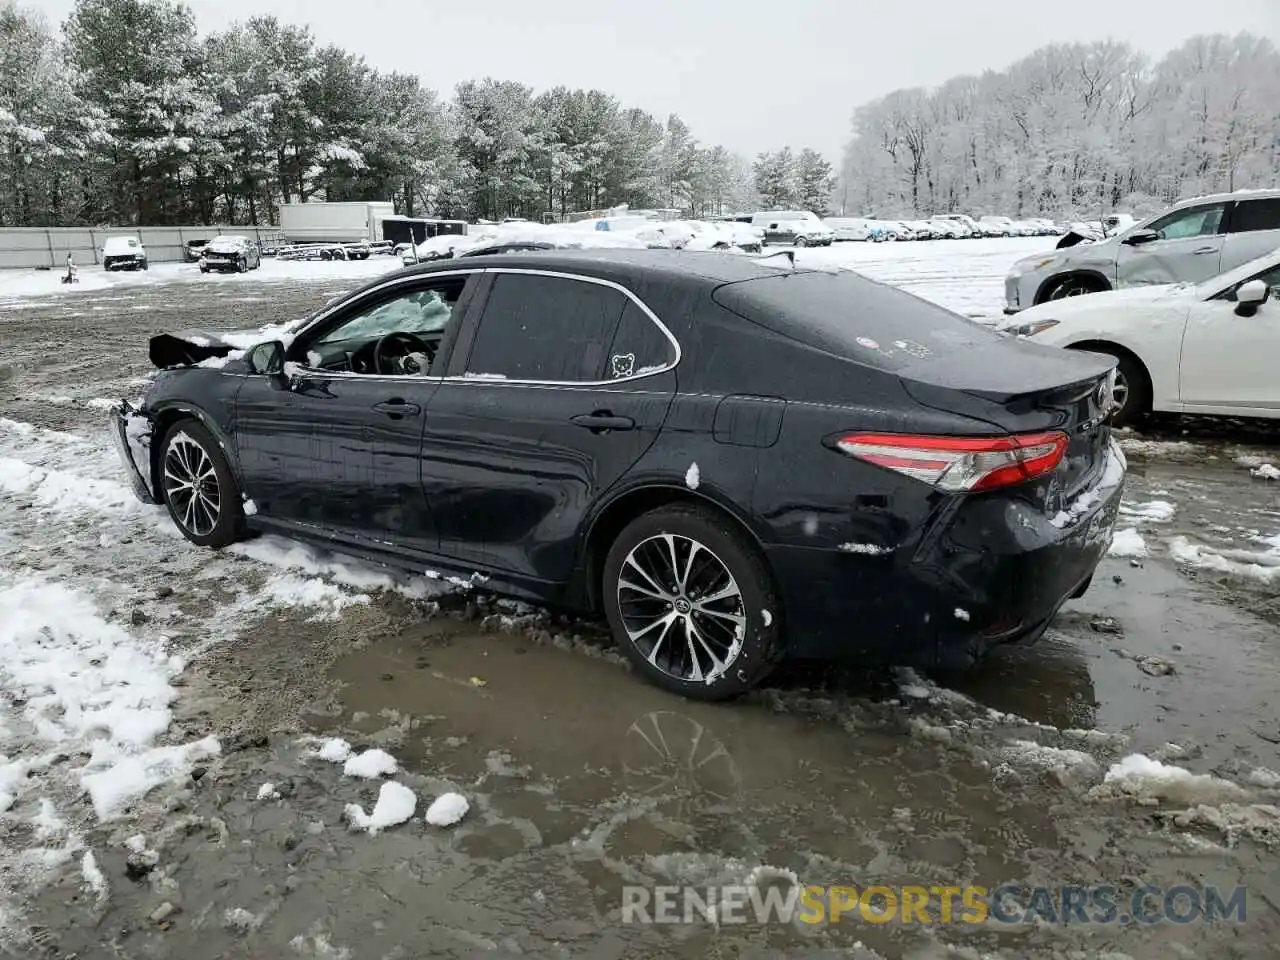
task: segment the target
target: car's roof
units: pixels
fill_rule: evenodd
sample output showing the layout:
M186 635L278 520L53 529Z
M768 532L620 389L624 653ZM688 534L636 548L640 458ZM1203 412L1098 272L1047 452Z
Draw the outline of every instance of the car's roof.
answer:
M700 279L726 283L778 275L781 269L790 269L785 257L779 256L769 264L759 262L758 258L729 253L656 249L603 248L588 249L555 248L551 249L466 257L439 261L407 268L405 272L427 274L461 268L501 267L581 272L606 278L612 275L632 276L639 272L685 279Z
M1255 199L1269 199L1280 198L1280 188L1274 189L1244 189L1228 193L1209 194L1182 199L1171 205L1170 209L1176 209L1186 206L1217 202L1240 201Z

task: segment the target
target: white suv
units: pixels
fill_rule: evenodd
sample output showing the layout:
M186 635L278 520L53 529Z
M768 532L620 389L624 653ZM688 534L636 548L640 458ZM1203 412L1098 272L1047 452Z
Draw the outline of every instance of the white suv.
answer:
M1213 195L1182 201L1166 212L1133 225L1100 242L1083 242L1017 260L1006 279L1006 315L1051 300L1128 287L1181 282L1199 283L1280 247L1280 189Z

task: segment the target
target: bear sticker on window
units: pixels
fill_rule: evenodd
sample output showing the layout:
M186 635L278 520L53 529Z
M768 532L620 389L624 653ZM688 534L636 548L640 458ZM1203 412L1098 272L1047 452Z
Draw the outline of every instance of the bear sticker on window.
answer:
M628 377L633 375L635 367L635 362L636 358L634 353L620 355L616 354L612 356L612 376L615 378Z

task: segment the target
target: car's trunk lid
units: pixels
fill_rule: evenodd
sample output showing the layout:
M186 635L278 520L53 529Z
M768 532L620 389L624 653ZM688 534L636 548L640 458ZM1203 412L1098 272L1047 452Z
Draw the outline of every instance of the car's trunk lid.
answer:
M952 411L985 421L997 429L1019 434L1060 431L1068 435L1068 449L1054 477L1060 494L1070 497L1091 484L1104 466L1111 432L1108 422L1115 360L1103 355L1049 348L1010 339L999 349L981 346L967 353L962 362L929 361L903 372L903 385L909 394L926 406Z

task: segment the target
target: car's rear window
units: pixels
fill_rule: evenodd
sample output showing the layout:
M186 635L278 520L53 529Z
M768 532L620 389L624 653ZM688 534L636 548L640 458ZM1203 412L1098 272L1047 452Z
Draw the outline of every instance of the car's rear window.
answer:
M848 271L837 273L800 271L722 285L714 291L713 298L723 306L749 320L802 343L857 360L880 369L898 371L916 362L1001 340L999 335L961 316L908 293Z

